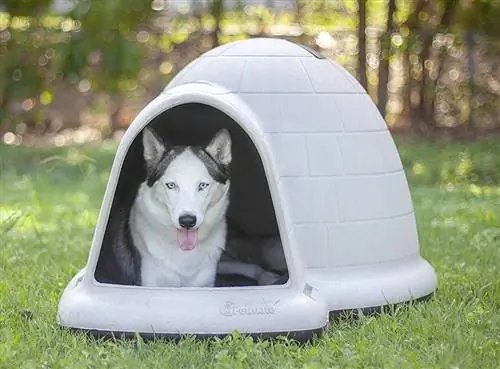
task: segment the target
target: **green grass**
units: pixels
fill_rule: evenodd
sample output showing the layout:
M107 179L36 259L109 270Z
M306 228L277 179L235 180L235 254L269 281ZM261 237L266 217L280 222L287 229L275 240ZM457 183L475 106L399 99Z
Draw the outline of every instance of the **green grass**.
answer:
M285 340L255 343L235 335L223 341L197 342L187 339L178 344L163 342L144 343L140 340L129 342L97 342L82 335L69 333L56 325L56 313L59 296L71 277L85 264L93 231L113 156L113 148L35 149L0 147L0 368L305 368L498 368L500 327L500 141L453 145L406 142L399 145L411 185L421 239L422 255L435 266L439 277L439 290L433 300L377 317L363 317L357 321L333 323L324 337L309 345L301 346Z

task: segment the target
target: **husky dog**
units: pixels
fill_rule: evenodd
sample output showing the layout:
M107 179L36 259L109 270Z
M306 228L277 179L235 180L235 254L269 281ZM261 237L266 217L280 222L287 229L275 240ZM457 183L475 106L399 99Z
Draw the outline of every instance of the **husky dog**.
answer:
M230 181L229 176L229 166L231 162L231 139L228 130L220 130L206 147L182 146L169 146L150 129L146 127L143 131L143 144L147 178L140 186L130 212L129 226L132 241L140 256L140 280L142 286L189 287L213 286L218 262L225 246L227 228L225 218L229 200Z
M214 287L216 274L241 275L254 280L259 284L272 284L277 282L280 276L260 266L262 259L247 257L244 251L265 249L265 254L273 253L273 249L279 248L282 252L281 244L273 242L276 247L266 247L266 243L235 238L227 242L227 225L226 214L229 203L230 180L229 169L232 159L230 133L224 129L220 130L205 147L191 146L170 146L151 129L147 127L142 131L143 156L146 169L146 177L139 187L128 210L124 209L119 210L110 229L116 234L110 247L103 248L95 278L102 282L159 287ZM222 255L226 250L226 243L231 248L220 262ZM279 254L285 268L284 255Z

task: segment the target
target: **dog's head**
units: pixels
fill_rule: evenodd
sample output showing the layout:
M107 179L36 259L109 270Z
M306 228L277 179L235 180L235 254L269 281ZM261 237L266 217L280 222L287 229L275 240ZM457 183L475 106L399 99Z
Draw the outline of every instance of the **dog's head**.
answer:
M143 138L144 156L147 172L147 178L146 183L154 198L159 217L167 215L169 219L165 219L166 227L176 227L179 246L185 250L192 250L197 243L199 230L202 236L209 234L213 226L221 221L225 214L228 201L228 191L230 186L229 173L229 166L232 160L231 149L231 140L229 132L223 129L216 133L208 145L204 147L184 146L170 146L154 133L150 128L146 127L143 131Z

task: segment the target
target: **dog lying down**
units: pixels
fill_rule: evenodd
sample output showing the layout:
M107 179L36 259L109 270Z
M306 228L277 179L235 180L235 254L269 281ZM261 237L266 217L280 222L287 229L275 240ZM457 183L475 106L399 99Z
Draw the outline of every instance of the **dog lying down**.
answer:
M284 284L288 279L288 272L282 246L279 237L270 237L248 236L242 235L239 237L229 237L227 244L218 266L219 280L224 280L223 275L239 275L248 278L253 281L258 285ZM234 284L234 280L229 279L229 282L223 285L230 285Z
M259 285L281 284L285 282L286 264L280 241L276 238L244 237L227 239L227 227L226 214L229 203L230 180L229 167L232 159L230 134L224 129L218 132L206 147L184 146L170 146L146 126L142 135L147 176L139 188L131 209L128 225L131 243L140 262L135 280L138 285L162 287L191 287L214 286L217 274L228 275L239 275L255 281Z

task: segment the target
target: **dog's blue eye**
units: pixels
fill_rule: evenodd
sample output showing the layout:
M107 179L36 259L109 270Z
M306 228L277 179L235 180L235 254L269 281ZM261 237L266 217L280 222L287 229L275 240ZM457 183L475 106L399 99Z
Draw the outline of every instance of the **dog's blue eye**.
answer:
M198 191L201 191L207 188L208 187L208 183L202 183L204 182L200 183L198 187Z
M173 182L167 182L166 185L167 188L170 189L174 189L176 188L176 184Z

